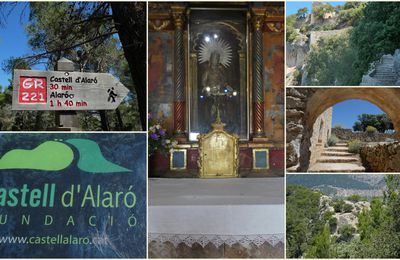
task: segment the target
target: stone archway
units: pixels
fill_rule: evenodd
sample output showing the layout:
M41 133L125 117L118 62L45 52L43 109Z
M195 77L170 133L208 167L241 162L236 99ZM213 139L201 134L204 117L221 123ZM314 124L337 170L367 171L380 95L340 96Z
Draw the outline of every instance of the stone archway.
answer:
M360 99L368 101L374 104L383 110L392 120L397 136L400 136L400 88L345 88L342 87L338 88L307 88L287 89L287 128L290 133L290 128L296 126L297 129L301 129L294 139L293 135L287 135L287 146L289 153L293 146L297 141L299 146L297 151L298 163L297 171L306 172L309 166L311 153L310 148L311 143L310 139L313 133L313 125L320 114L337 103L351 99Z

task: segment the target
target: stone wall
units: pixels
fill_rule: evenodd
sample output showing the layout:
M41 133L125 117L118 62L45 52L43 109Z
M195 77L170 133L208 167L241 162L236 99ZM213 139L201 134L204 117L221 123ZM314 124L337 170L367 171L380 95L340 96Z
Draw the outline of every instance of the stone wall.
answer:
M307 104L308 97L312 96L316 89L310 88L299 89L293 88L287 88L286 93L286 129L287 133L286 138L286 164L287 168L292 168L294 171L299 166L300 160L300 154L301 144L305 131L304 127L305 123L305 112Z
M332 107L331 107L326 110L318 117L313 126L313 131L312 135L310 139L311 140L311 144L310 151L311 151L310 164L312 164L316 162L316 161L320 156L331 134L332 118Z
M319 31L312 31L310 34L310 49L312 49L313 45L315 45L318 41L318 40L322 38L326 38L334 36L342 33L350 29L352 27L350 27L346 28L337 30Z
M372 146L370 145L362 147L360 151L360 156L362 160L363 165L368 172L400 172L400 142L395 142L393 143L379 144Z
M369 134L365 132L354 132L350 129L347 129L333 128L331 133L340 139L346 141L354 140L356 139L365 142L384 142L389 141L386 139L391 139L395 140L397 139L394 134L383 133L379 133L379 132L373 134Z

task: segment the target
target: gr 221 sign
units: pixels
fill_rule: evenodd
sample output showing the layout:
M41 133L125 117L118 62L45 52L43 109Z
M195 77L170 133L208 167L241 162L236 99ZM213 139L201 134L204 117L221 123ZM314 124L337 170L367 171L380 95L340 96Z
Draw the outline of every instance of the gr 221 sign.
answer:
M13 110L112 110L117 108L129 91L125 86L110 74L104 73L92 73L72 72L50 71L15 70L13 82L13 102L12 106Z

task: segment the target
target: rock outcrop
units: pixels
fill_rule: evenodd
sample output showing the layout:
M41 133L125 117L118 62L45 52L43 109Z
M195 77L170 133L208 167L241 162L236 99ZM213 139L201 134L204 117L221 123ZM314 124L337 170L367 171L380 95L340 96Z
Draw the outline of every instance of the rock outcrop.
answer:
M329 196L323 195L320 197L319 206L320 214L321 218L325 213L331 212L333 214L332 217L336 219L336 224L333 228L332 235L338 237L340 236L339 231L342 226L349 225L353 227L356 232L355 236L357 235L358 215L364 210L369 211L371 208L370 202L366 201L361 201L355 202L347 200L344 200L344 203L352 209L350 212L335 212L334 206L335 200Z
M400 49L397 49L394 54L395 55L387 54L382 56L379 61L375 62L376 63L371 64L371 68L369 72L365 75L362 78L361 86L400 86Z
M286 46L286 65L289 67L301 67L303 64L309 50L308 44L304 42L300 42L302 43L287 43Z
M362 147L360 151L360 156L364 165L368 171L373 172L400 172L400 142L394 142L394 143L370 145Z

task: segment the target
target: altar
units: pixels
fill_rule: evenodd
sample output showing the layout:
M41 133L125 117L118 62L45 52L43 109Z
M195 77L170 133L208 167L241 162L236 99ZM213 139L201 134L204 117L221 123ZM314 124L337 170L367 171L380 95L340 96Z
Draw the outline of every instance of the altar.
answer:
M149 112L152 118L158 121L174 143L167 154L155 151L149 159L149 177L159 177L184 178L190 177L205 178L263 177L283 176L284 168L284 2L240 3L209 3L205 2L175 3L149 3L149 70L148 74L149 104ZM209 136L218 121L224 125L217 138ZM208 142L204 139L221 140L223 136L224 142ZM164 145L158 135L154 135L154 141L160 140L160 146ZM231 149L229 153L223 151L227 147Z
M270 178L220 179L175 179L165 178L149 179L149 258L175 258L179 257L190 258L220 257L241 258L284 258L284 181L282 177Z

